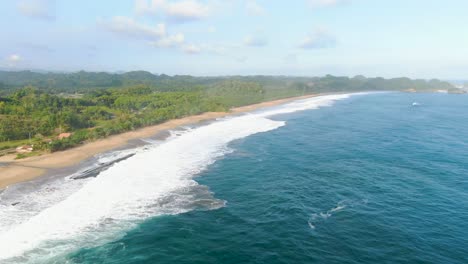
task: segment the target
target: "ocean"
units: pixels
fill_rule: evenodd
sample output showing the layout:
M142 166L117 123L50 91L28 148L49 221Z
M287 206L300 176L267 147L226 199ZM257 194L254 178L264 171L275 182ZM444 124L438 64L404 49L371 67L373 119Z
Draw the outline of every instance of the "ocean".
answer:
M95 178L73 180L68 176L12 187L0 193L0 263L280 263L468 263L468 95L418 94L384 92L321 96L223 119L201 126L185 127L173 132L166 141L151 141L144 147L117 152L101 157L101 162L113 157L130 153L135 155L110 167Z

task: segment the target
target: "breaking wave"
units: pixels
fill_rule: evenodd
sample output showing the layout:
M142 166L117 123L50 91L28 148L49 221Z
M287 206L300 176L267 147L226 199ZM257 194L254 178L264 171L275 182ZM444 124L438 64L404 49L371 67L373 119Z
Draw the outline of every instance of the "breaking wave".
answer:
M225 202L214 197L208 187L199 184L192 178L231 150L227 147L230 142L258 133L270 131L285 125L284 121L275 121L268 118L274 115L289 113L331 105L333 101L348 98L350 94L321 96L297 101L277 107L266 109L248 114L221 119L207 125L175 132L165 141L136 150L129 150L98 158L98 162L105 163L119 157L134 153L131 157L114 164L94 177L81 180L73 180L68 177L63 177L47 183L21 196L11 191L0 193L0 259L5 263L21 263L45 261L80 247L94 245L115 239L144 219L165 214L177 214L197 209L211 210L223 207ZM338 207L326 213L328 214L342 209ZM21 203L13 204L14 199L20 199Z

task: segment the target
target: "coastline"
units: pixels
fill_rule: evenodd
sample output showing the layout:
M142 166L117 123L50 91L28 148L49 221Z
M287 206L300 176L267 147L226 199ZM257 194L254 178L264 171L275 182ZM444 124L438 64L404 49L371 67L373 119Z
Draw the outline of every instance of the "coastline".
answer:
M154 125L112 136L102 139L86 143L77 147L66 150L23 159L19 160L15 160L16 154L7 155L0 157L0 190L14 184L31 180L45 175L49 169L63 168L75 165L97 154L109 151L116 148L124 146L131 140L150 137L160 132L176 128L184 125L195 124L203 121L207 121L236 114L253 111L259 109L283 104L292 101L318 96L320 94L312 94L303 96L286 98L233 108L228 112L208 112L197 115L170 120L160 124Z

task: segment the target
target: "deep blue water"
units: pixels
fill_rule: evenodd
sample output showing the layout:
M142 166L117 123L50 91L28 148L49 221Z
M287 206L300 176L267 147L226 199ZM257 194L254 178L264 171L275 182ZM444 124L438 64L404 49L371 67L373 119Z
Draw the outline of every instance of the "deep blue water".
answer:
M468 263L468 95L386 93L353 97L336 103L330 107L277 116L273 119L288 121L287 125L272 131L251 136L230 144L234 152L225 156L195 179L201 184L208 186L216 198L227 201L226 207L215 210L196 210L182 214L155 217L147 220L118 240L93 248L82 249L69 255L68 260L73 263L457 263ZM411 107L413 101L419 102L421 106Z

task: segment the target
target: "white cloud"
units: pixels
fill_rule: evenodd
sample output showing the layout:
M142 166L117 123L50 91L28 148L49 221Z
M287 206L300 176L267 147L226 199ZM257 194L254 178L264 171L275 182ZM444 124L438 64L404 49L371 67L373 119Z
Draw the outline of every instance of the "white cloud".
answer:
M14 67L19 64L22 60L21 56L17 54L11 54L5 58L6 64L9 67Z
M181 33L171 34L173 35L168 34L166 28L165 24L161 23L154 26L150 26L143 24L139 23L133 19L128 17L118 16L106 21L101 19L98 22L104 29L113 33L119 35L129 38L136 39L148 40L150 45L161 48L169 48L180 47L182 48L185 41L185 36Z
M250 35L252 36L248 36L244 39L244 43L246 46L255 47L262 47L267 45L268 44L268 40L264 37L259 35Z
M177 1L157 0L153 0L149 2L146 0L135 0L135 10L137 14L144 15L154 15L159 13L163 13L167 17L169 21L180 23L185 22L199 20L205 18L209 15L211 11L211 7L207 4L202 3L196 0L183 0Z
M181 50L186 53L191 54L196 54L201 53L219 56L224 56L233 57L233 51L237 50L243 47L244 46L240 44L226 43L214 43L210 44L206 43L200 43L196 44L186 44L181 46Z
M192 44L188 44L184 46L183 45L182 49L185 53L192 54L197 54L201 52L201 48L199 46Z
M252 16L261 16L266 14L266 10L254 0L249 0L246 2L246 6L247 14L248 14Z
M327 31L324 29L318 29L313 32L307 36L306 36L302 42L299 46L300 48L305 49L319 49L330 48L335 47L337 42L336 38Z
M312 8L323 7L335 6L343 3L348 2L348 0L307 0L308 5L312 7Z
M176 47L181 45L184 43L185 39L184 35L180 33L177 34L168 36L161 39L155 42L153 42L153 45L157 47L165 47L163 48Z
M51 20L55 19L54 10L55 4L55 0L21 0L17 5L17 10L23 15L32 18L46 20Z
M166 35L166 28L164 24L158 24L155 26L149 26L142 24L140 24L131 18L120 16L116 16L109 21L99 20L98 22L102 27L111 32L133 38L153 40L158 40L164 38Z
M7 61L11 63L17 63L21 61L21 57L20 56L16 54L13 54L7 57Z
M175 20L178 21L195 20L203 18L208 16L209 12L209 7L198 2L194 0L185 0L187 1L182 1L174 3L169 4L167 8L167 12L170 17Z

